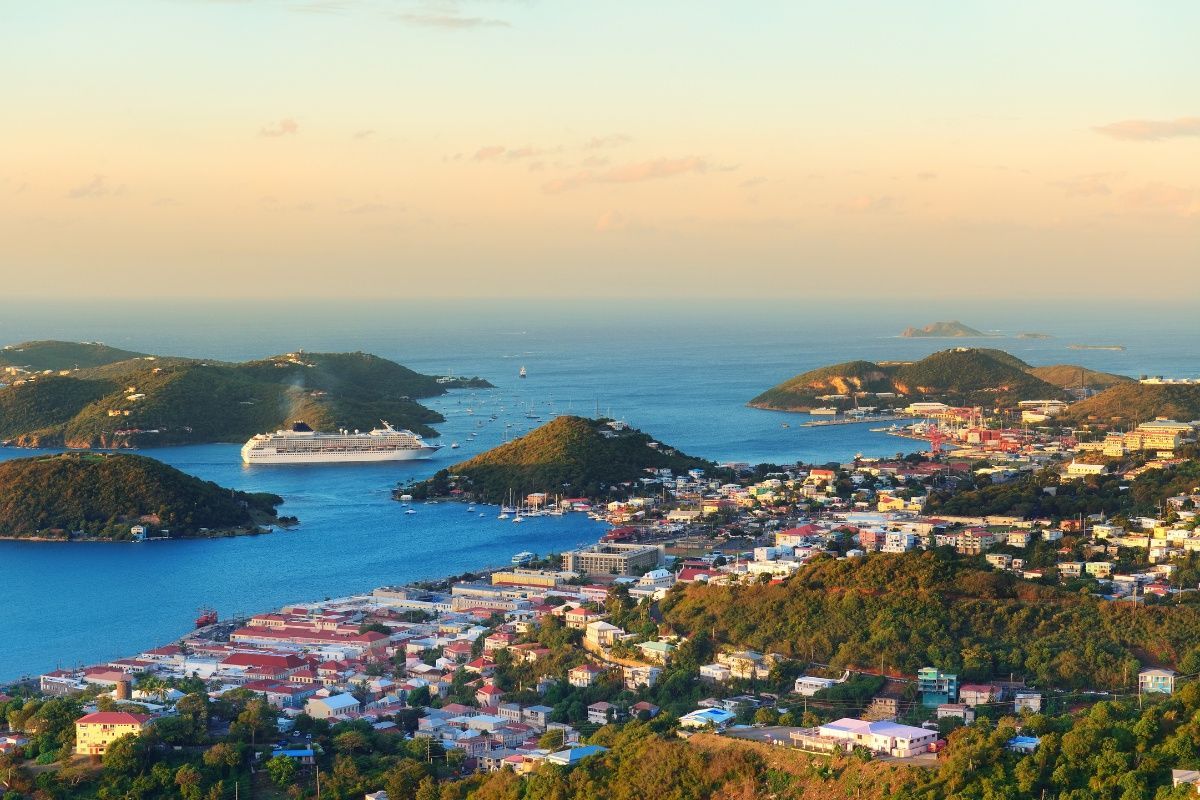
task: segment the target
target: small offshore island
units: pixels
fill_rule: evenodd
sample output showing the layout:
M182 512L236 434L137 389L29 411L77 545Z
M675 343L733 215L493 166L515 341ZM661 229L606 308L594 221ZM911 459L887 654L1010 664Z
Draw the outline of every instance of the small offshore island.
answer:
M365 353L309 353L298 351L240 364L138 353L87 342L39 341L7 346L0 351L0 441L17 446L115 449L223 442L241 442L258 433L287 427L302 419L318 430L371 429L384 419L429 438L439 435L430 425L445 419L413 398L437 397L454 388L491 388L482 378L438 377L418 373L392 361Z
M933 322L921 328L909 326L900 335L904 338L990 338L996 335L986 333L966 325L957 320Z
M297 520L275 514L283 499L273 494L239 492L189 475L156 460L136 455L81 452L0 462L0 539L55 541L137 541L154 538L200 538L265 533L269 526L294 524Z

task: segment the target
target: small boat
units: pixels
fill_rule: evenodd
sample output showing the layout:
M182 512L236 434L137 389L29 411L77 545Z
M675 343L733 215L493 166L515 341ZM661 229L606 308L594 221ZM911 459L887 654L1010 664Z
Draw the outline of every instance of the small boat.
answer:
M502 511L498 516L497 519L503 520L508 519L510 515L506 512Z
M195 620L195 626L197 629L218 623L218 614L215 609L207 608L201 608L198 616Z
M475 511L475 507L472 505L467 507L467 513L471 513Z
M451 443L451 449L457 449L460 447L459 443L456 441Z
M781 428L785 429L790 428L790 424L785 422L781 424Z
M518 375L519 378L523 379L527 377L527 372L525 366L521 366Z
M405 514L417 514L416 510L412 508L408 508L407 510L406 508Z
M521 523L525 520L524 519L520 514L518 514L513 517L512 522L515 523Z
M522 566L527 564L535 560L536 556L533 552L524 551L512 556L511 563L515 565Z
M481 512L477 515L481 518L482 518L486 516L485 513Z

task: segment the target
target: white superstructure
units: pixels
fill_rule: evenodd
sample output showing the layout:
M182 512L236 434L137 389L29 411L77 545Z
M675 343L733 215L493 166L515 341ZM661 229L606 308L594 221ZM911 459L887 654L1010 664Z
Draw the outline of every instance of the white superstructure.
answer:
M378 428L365 433L342 431L335 433L318 433L302 422L298 422L291 429L256 435L246 442L241 451L243 462L258 464L287 464L393 461L429 458L439 449L440 445L429 445L418 435L408 430L397 430L385 422Z

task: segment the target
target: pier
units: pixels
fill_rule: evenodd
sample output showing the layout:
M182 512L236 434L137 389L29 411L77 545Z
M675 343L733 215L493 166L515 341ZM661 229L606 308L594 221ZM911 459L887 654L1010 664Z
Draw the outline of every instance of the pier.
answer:
M840 417L835 419L823 420L815 420L803 423L799 427L818 427L853 424L866 423L893 422L909 418L903 415L874 415L870 416Z

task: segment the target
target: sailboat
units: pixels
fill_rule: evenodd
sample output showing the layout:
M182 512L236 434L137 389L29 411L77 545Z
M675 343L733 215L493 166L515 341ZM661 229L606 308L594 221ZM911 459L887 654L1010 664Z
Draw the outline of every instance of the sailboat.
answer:
M522 365L519 370L518 377L522 379L526 378L527 374L526 367Z

